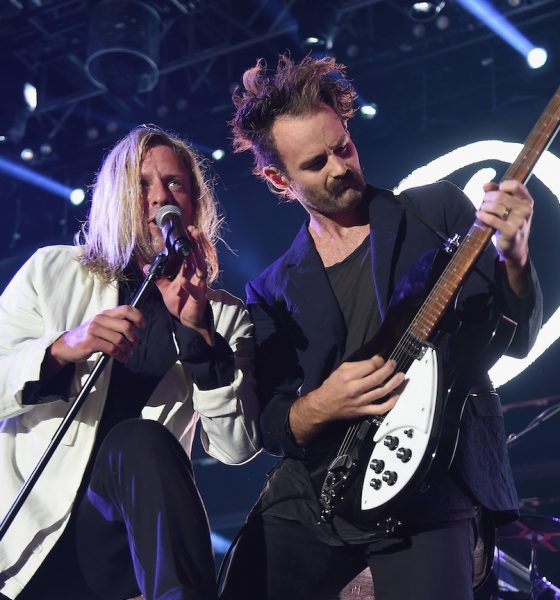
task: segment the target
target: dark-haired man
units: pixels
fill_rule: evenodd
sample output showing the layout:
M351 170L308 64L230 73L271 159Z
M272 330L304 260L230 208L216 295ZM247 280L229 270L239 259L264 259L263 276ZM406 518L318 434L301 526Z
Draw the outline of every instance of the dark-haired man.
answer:
M285 199L300 202L308 218L287 252L247 285L248 305L256 331L258 387L262 406L261 429L265 449L281 458L237 542L225 581L222 600L326 600L334 597L353 577L368 565L372 569L376 600L464 600L471 599L479 565L473 554L483 528L515 518L518 502L508 461L499 401L483 368L473 368L458 447L450 472L426 491L418 489L395 513L386 515L403 524L381 540L377 527L364 526L337 510L330 522L322 523L318 498L326 469L351 421L387 414L400 399L404 375L386 353L365 350L375 337L401 282L416 290L413 277L419 257L440 244L432 227L448 236L465 233L476 219L471 203L457 188L445 181L408 191L405 199L366 184L347 123L354 113L355 92L345 76L345 69L331 58L306 58L297 64L285 54L271 73L262 59L243 75L243 88L234 97L236 112L231 123L235 150L251 150L255 159L254 173ZM498 311L518 323L509 353L524 355L532 345L541 322L541 295L527 252L533 202L525 186L515 181L486 185L483 204L476 217L497 232L497 249L487 248L460 293L456 309L464 332L474 332ZM482 348L469 346L473 358Z

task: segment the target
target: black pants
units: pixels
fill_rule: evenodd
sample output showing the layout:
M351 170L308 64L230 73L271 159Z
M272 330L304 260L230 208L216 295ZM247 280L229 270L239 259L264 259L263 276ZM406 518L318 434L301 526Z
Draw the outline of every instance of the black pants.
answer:
M102 444L94 466L87 492L74 510L69 524L62 537L17 600L123 600L143 593L146 600L216 600L215 572L207 517L194 481L190 461L179 443L168 430L156 422L138 419L125 421L113 428Z
M220 600L334 600L342 588L368 565L372 572L376 600L472 600L473 554L475 535L474 521L466 520L443 524L395 538L360 546L330 546L317 540L308 529L296 522L268 516L253 518L242 532L226 573Z

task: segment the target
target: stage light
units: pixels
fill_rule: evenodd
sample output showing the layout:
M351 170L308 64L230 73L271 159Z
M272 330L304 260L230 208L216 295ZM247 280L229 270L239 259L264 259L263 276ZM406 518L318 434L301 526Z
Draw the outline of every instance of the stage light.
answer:
M51 155L53 153L53 149L52 145L48 142L43 142L45 143L42 143L39 149L41 154L45 156Z
M441 15L436 19L435 23L436 27L441 31L445 31L449 28L450 22L449 18L445 15Z
M20 156L23 161L30 162L34 157L34 153L32 149L30 148L25 148L21 150Z
M218 148L213 151L211 155L214 160L218 161L225 157L225 151L222 149Z
M410 4L409 13L412 19L419 21L430 21L436 18L444 7L446 2L443 0L438 1L414 1Z
M337 0L301 0L293 6L293 14L298 24L299 40L304 49L309 50L320 51L331 50L339 23L340 15L340 9Z
M99 131L97 127L89 127L86 132L87 139L94 140L98 138L99 138Z
M528 63L531 68L538 68L546 62L546 53L542 48L537 48L510 22L501 14L486 0L457 0L463 7L476 17L517 51L525 57ZM534 59L536 66L530 64ZM535 58L530 58L530 56L535 56ZM532 54L537 51L536 55Z
M2 143L6 142L8 138L7 137L6 135L0 135L0 143Z
M0 157L0 172L35 186L62 197L69 200L73 189L52 179L34 171L31 169L22 165Z
M33 112L37 107L38 101L38 97L37 88L31 82L26 82L23 87L23 96L27 107L30 112Z
M360 106L359 110L360 114L364 119L371 120L377 115L378 109L377 105L374 103L365 103Z
M156 86L159 78L158 62L159 58L160 24L160 15L152 4L137 0L103 0L92 10L89 32L89 43L85 65L86 71L93 82L120 96L127 96L150 91Z
M541 68L546 62L548 57L545 49L539 47L535 47L528 52L527 58L527 62L530 68L535 69Z
M414 37L420 39L424 37L426 33L426 27L424 24L420 23L415 23L413 27L412 28L412 32L414 36Z
M85 193L83 189L79 188L75 188L70 192L69 197L71 203L76 206L82 204L85 198Z
M30 81L29 74L26 69L17 69L2 78L2 108L0 111L0 134L4 135L6 139L15 145L19 145L25 134L29 117L37 103L36 95L26 83Z

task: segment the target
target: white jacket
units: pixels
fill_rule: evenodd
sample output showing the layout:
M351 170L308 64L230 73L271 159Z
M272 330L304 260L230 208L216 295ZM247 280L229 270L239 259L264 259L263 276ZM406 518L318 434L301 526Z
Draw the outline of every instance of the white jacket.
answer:
M71 404L60 400L34 406L22 405L22 391L26 382L38 381L45 350L64 332L78 326L101 311L118 305L117 284L104 284L76 261L81 249L70 246L54 246L38 250L17 273L0 298L0 516L6 515L21 486L35 466ZM225 291L209 290L208 294L216 329L230 345L235 354L235 376L232 384L218 389L202 391L194 385L189 370L178 362L171 368L154 391L143 413L143 417L160 421L175 435L190 457L196 422L201 419L201 437L204 448L210 455L227 464L241 464L259 451L257 402L254 390L252 324L242 302ZM77 490L88 461L106 397L112 363L111 359L0 544L0 592L14 599L38 568L61 534L68 520ZM99 355L77 366L71 389L71 402L76 397Z

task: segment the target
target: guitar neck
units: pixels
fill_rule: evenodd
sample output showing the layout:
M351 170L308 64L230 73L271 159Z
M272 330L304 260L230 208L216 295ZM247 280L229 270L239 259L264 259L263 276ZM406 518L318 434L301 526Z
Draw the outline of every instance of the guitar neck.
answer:
M476 261L496 231L482 223L477 219L471 227L409 327L405 335L411 335L421 341L428 341L459 288L473 267ZM537 162L553 140L560 126L560 86L527 138L519 155L509 167L501 180L516 180L523 183L527 182Z

